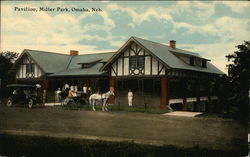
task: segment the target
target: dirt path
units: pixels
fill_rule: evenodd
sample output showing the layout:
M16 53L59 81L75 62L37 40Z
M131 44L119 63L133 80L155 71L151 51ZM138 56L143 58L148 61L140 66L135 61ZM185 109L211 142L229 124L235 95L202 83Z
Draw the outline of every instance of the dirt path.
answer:
M51 107L31 109L16 107L9 108L1 106L0 109L0 132L6 132L10 134L37 135L80 138L109 140L114 141L130 141L132 140L137 143L153 144L158 145L174 145L187 147L191 147L198 145L203 148L210 148L224 150L236 150L241 148L247 146L247 125L240 124L234 121L230 120L210 118L197 118L169 116L142 113L120 112L103 112L99 111L95 112L91 111L75 110L66 110L60 107Z

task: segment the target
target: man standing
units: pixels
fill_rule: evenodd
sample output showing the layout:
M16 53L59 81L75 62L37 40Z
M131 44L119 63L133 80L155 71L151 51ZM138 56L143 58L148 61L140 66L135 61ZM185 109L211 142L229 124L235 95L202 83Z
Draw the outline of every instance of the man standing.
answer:
M55 100L56 102L60 102L61 100L61 95L60 97L61 91L59 87L55 93Z
M132 106L133 102L133 93L129 88L128 97L128 105L131 106Z

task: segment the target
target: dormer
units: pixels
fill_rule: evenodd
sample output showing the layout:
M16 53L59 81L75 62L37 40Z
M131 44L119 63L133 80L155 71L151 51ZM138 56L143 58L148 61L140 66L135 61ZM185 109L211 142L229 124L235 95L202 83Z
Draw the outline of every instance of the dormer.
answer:
M87 62L83 63L77 63L82 65L81 66L82 69L89 68L98 63L102 63L101 60L98 60L94 61L86 63Z
M206 59L202 59L202 67L205 68L207 67L207 60Z
M82 69L91 67L91 64L89 63L81 63L80 62L81 66Z
M195 61L194 57L190 56L189 60L189 64L193 66L195 65Z

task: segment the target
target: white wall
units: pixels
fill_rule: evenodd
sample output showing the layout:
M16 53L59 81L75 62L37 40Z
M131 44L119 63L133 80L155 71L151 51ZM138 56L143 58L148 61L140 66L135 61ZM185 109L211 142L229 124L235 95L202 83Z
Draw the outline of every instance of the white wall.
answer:
M146 56L145 59L145 75L150 75L150 74L151 70L150 72L151 64L151 56Z
M35 63L30 57L29 60L27 56L21 60L20 63L20 64L17 69L16 77L19 78L26 78L26 65L24 64L30 63L34 63L34 78L39 78L43 73L42 71L36 63L35 65Z
M164 65L162 65L159 61L159 70L158 67L158 61L153 57L148 53L145 50L145 62L144 71L144 75L149 76L147 75L161 75L165 75L165 69ZM116 62L117 61L118 68L117 66L118 73L117 71L117 76L129 76L129 49L128 47L125 51L124 49L124 67L121 66L123 66L122 62L123 58L122 58L123 55L119 55L122 56L119 58L112 64L113 69L116 71ZM137 45L137 50L141 50L138 53L138 55L144 55L144 49ZM129 47L132 49L135 51L136 51L136 44L134 43ZM112 69L111 72L111 76L116 76L115 72ZM134 56L135 54L131 49L130 52L130 56ZM163 67L162 71L158 74L158 71ZM152 57L152 70L151 71L151 57ZM122 69L124 68L124 73L122 73ZM151 73L151 72L152 71L152 74Z

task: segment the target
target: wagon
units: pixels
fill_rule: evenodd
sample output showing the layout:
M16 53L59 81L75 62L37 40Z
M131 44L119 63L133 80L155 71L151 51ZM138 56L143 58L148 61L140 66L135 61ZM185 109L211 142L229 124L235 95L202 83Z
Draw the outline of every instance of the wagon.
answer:
M67 90L63 90L60 94L60 95L62 99L62 104L65 105L88 105L88 102L89 94L86 94L82 92L77 92L77 96L74 96L70 97L66 95L68 94L65 94L69 91Z
M7 84L8 92L8 97L6 103L7 106L9 107L13 105L17 105L26 106L30 108L31 108L34 106L44 106L43 99L43 94L40 85L36 85L18 84L9 84L8 86Z

